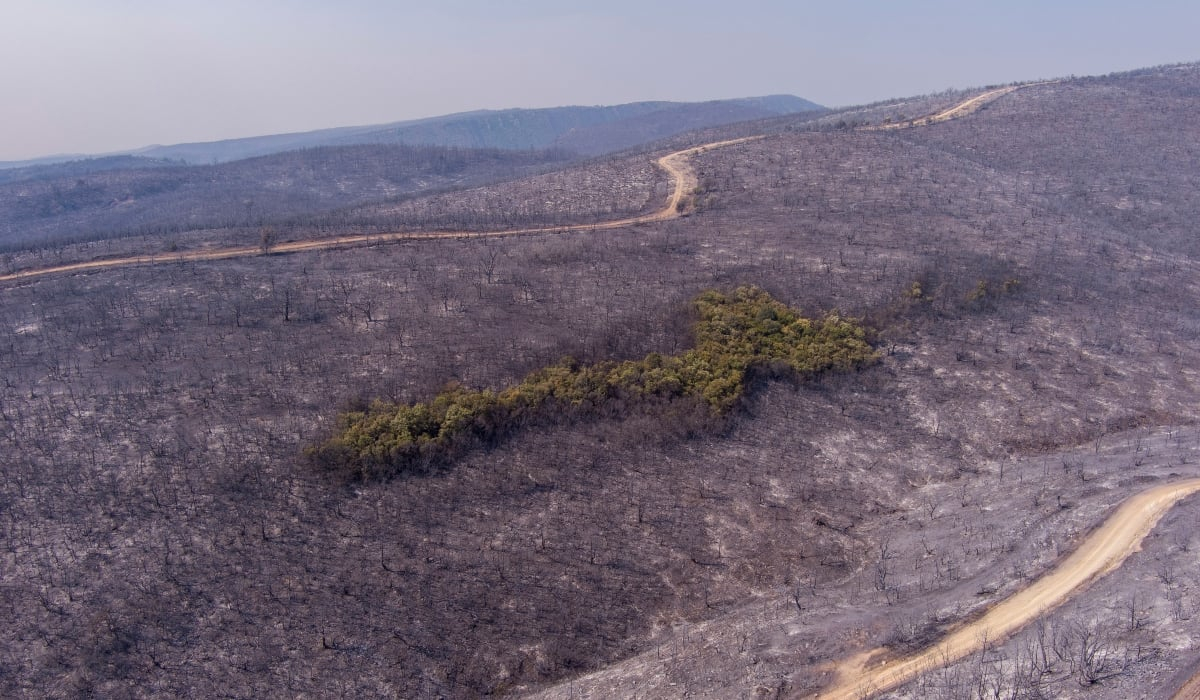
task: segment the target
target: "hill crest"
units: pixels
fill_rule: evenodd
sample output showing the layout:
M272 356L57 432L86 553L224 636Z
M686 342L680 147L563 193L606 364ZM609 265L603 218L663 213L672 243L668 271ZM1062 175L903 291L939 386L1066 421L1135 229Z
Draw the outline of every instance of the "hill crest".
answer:
M697 102L646 101L607 106L571 106L472 111L375 125L352 126L212 141L159 145L108 154L55 156L22 161L0 162L0 170L110 156L137 156L149 159L181 161L187 164L213 164L319 146L370 145L419 145L516 150L563 148L585 155L601 155L692 130L735 122L825 109L816 103L791 95L772 95Z

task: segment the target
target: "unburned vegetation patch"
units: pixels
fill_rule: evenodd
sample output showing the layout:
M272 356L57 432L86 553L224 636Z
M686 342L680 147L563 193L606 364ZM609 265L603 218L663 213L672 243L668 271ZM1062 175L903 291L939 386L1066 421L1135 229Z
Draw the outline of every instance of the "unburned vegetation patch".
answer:
M517 385L501 390L472 390L451 383L428 403L398 404L376 401L360 410L347 411L340 416L336 433L307 452L320 466L353 479L384 478L419 469L433 461L450 459L475 444L495 442L524 425L559 417L617 416L651 407L676 404L699 408L711 418L727 414L742 397L752 376L810 377L823 372L852 370L877 359L861 324L831 314L819 319L805 318L757 287L742 287L729 294L709 290L693 301L698 320L693 327L695 347L677 355L650 354L639 360L582 365L571 357L534 372Z

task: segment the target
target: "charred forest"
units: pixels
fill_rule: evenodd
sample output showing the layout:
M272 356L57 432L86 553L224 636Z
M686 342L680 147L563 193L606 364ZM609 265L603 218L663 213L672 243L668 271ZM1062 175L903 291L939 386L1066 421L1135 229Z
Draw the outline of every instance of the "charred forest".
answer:
M0 610L8 641L0 647L0 695L7 697L806 697L830 682L830 663L875 646L913 649L1037 577L1137 486L1200 473L1200 248L1196 230L1200 160L1200 66L1185 65L1027 85L960 119L887 131L858 128L937 112L963 99L952 93L830 114L782 117L697 131L645 148L586 160L557 151L477 151L388 146L320 149L200 168L168 165L0 182L1 273L97 257L257 243L265 226L291 240L355 231L457 231L463 236L211 261L129 266L0 283ZM698 401L663 410L600 411L579 420L543 420L500 441L472 443L432 469L348 481L315 466L304 450L335 431L339 414L371 402L418 406L451 386L496 393L569 356L586 366L683 355L693 345L698 295L758 288L800 315L854 319L878 358L835 373L753 373L736 408L713 424ZM1022 634L894 692L889 697L959 697L985 687L997 697L1127 698L1134 689L1168 697L1200 659L1199 504L1185 502L1126 565ZM759 133L765 136L692 156L696 180L686 217L602 230L566 228L657 211L673 187L654 160L673 149ZM129 191L139 214L108 226L88 206ZM468 233L538 226L563 228L507 238ZM85 218L95 227L86 242L69 233Z

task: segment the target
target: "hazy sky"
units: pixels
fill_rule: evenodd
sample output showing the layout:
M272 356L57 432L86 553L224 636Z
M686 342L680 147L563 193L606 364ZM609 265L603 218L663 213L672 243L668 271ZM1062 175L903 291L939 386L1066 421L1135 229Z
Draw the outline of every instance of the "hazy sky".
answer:
M826 105L845 105L960 87L1073 74L1093 74L1199 59L1200 4L1192 0L1018 0L996 1L760 0L607 0L587 3L564 0L439 0L425 3L367 0L0 0L0 161L63 153L98 153L142 146L386 122L474 109L616 103L650 99L697 100L789 92Z

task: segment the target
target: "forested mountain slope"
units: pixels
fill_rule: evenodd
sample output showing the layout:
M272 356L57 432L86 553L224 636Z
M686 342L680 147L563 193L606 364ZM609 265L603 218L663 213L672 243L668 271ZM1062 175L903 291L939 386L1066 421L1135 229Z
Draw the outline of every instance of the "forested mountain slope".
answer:
M575 158L564 151L504 151L425 146L381 145L312 148L217 165L193 166L142 159L106 159L95 165L88 161L35 168L0 185L0 249L16 250L141 235L163 237L168 234L208 229L237 228L256 230L265 225L279 226L312 218L316 214L360 203L499 181L561 167Z

